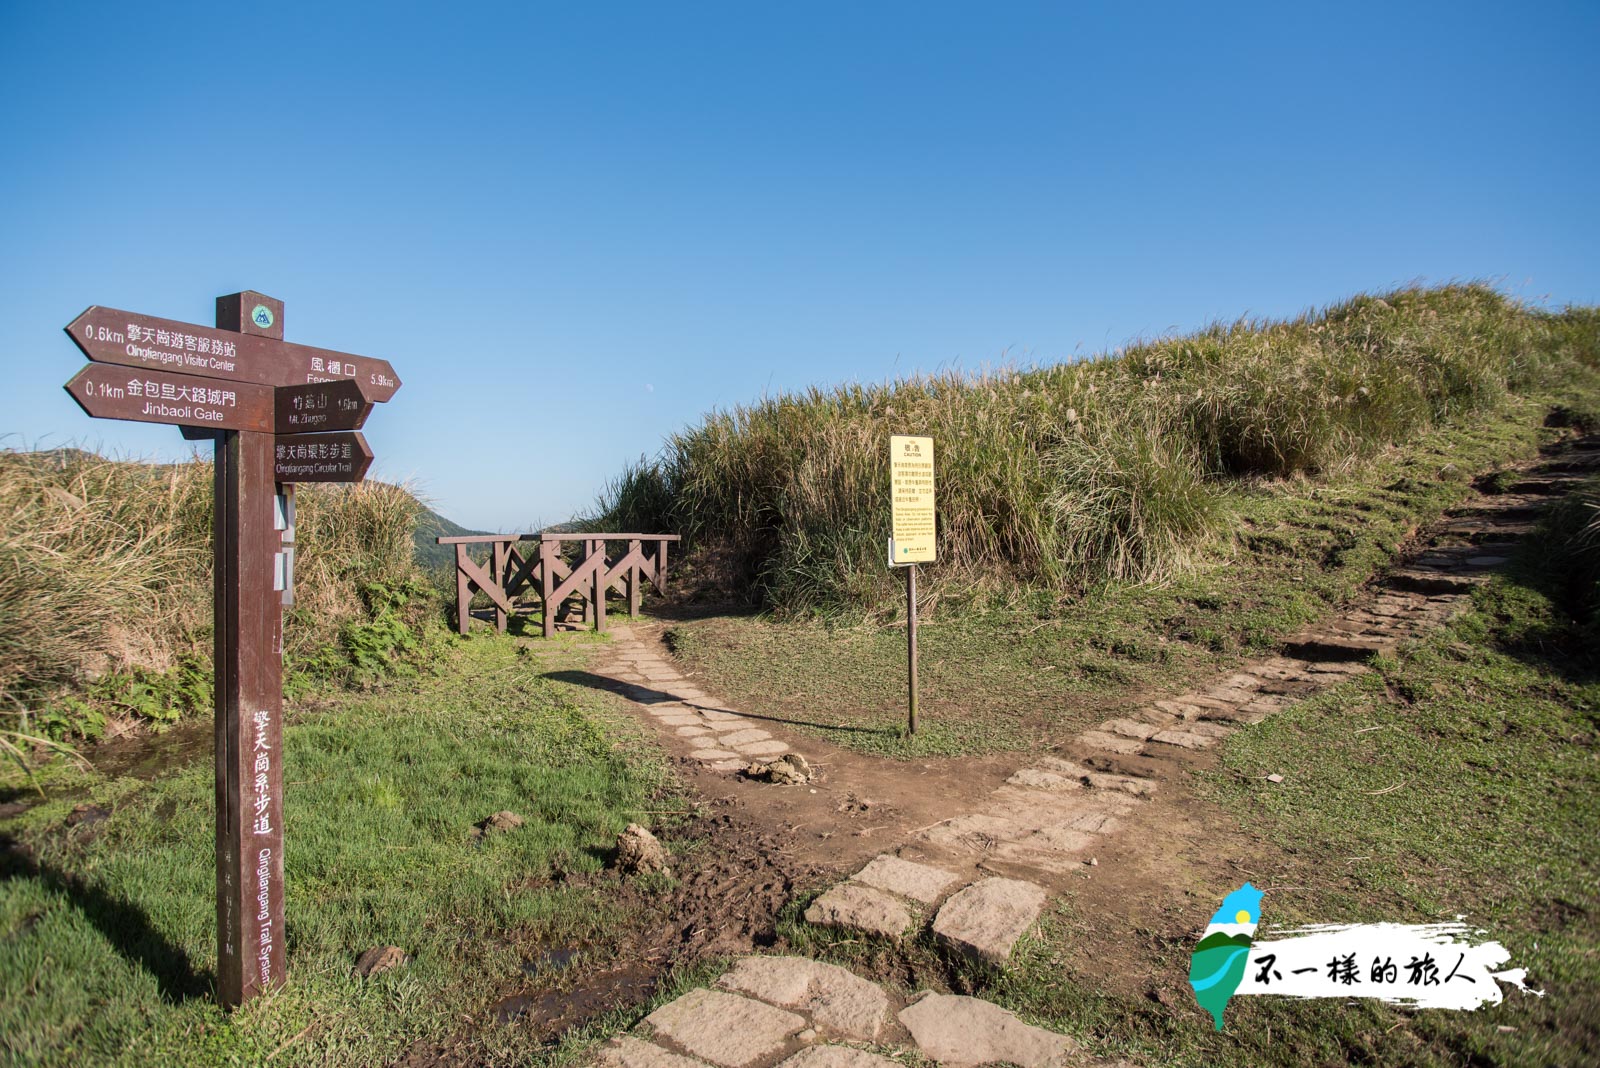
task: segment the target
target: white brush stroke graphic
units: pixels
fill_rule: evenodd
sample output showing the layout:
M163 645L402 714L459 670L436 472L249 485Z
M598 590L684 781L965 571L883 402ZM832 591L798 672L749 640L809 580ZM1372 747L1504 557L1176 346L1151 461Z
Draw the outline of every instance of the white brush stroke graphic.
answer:
M1544 992L1527 988L1525 969L1493 970L1509 961L1510 953L1497 942L1471 943L1470 936L1486 933L1458 922L1416 925L1390 923L1309 925L1286 931L1283 938L1253 944L1246 973L1234 996L1271 994L1302 998L1341 997L1375 997L1387 1002L1423 1008L1474 1009L1502 1002L1501 981L1542 998Z

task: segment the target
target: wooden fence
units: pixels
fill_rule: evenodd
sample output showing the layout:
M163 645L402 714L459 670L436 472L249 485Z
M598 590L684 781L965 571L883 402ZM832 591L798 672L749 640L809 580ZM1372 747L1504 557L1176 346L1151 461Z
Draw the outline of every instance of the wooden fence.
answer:
M637 616L644 580L660 593L666 593L667 543L679 541L679 536L626 533L536 533L532 534L437 537L437 544L455 546L458 629L465 636L472 622L471 600L478 591L488 596L495 625L503 634L510 615L542 611L544 637L553 636L558 612L571 597L581 599L584 623L593 622L597 630L606 630L606 597L613 589L626 597L630 616ZM607 543L626 543L627 548L614 558L607 555ZM480 563L471 557L469 548L488 547L487 557ZM517 601L519 593L529 589L537 601ZM537 542L537 549L530 554L520 547Z

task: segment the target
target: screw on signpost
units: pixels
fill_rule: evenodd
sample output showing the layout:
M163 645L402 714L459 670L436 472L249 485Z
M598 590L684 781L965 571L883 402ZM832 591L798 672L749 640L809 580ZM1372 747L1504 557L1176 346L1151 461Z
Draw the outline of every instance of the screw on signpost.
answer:
M65 386L89 416L178 425L188 438L215 440L214 598L216 855L219 1001L233 1008L285 980L281 714L282 606L293 602L294 482L360 482L373 458L359 430L375 402L387 401L401 386L392 366L382 360L284 342L282 301L249 291L217 298L215 329L92 305L65 329L90 361Z

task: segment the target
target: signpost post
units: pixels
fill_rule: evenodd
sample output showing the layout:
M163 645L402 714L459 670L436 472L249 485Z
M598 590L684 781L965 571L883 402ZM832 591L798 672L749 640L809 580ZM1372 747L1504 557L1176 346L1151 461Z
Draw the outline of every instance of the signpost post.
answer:
M889 562L892 567L904 567L906 576L908 623L908 733L914 735L918 725L918 672L916 563L936 561L936 532L934 450L932 437L893 435L890 440L891 506L892 533L889 543Z
M91 362L64 387L90 416L180 425L187 436L215 437L214 606L216 862L219 1000L233 1008L285 980L282 794L282 606L291 602L294 546L294 482L360 482L373 457L359 432L374 402L390 399L401 383L388 362L283 342L283 302L252 291L217 298L215 329L92 306L65 328Z

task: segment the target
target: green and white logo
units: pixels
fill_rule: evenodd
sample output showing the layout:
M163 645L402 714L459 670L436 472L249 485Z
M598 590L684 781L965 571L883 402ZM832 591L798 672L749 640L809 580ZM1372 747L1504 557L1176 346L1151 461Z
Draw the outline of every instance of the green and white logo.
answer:
M1509 962L1510 954L1500 943L1476 941L1486 930L1470 928L1460 921L1425 924L1317 924L1288 928L1274 941L1256 942L1263 893L1247 883L1227 895L1192 954L1189 979L1199 1005L1211 1016L1215 1030L1222 1031L1224 1008L1232 997L1267 994L1298 998L1371 998L1412 1007L1469 1010L1502 1002L1501 982L1541 998L1545 992L1526 986L1526 969L1493 970Z
M266 305L257 304L251 314L251 320L258 327L263 329L270 328L275 320L272 312Z

